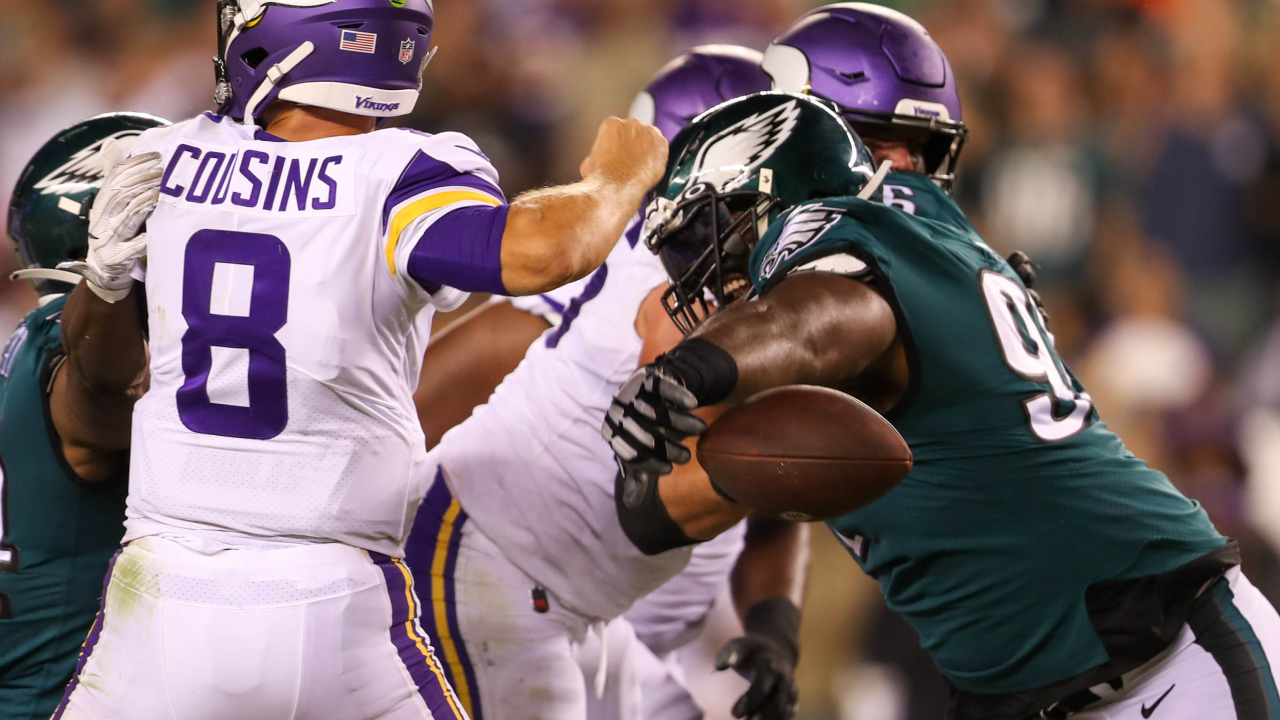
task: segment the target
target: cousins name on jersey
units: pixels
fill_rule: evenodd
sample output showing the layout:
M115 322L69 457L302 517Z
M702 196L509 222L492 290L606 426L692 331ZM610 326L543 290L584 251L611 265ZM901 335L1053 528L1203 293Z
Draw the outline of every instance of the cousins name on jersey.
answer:
M161 184L162 202L189 207L194 206L260 215L347 215L354 213L355 167L359 159L357 151L350 149L336 152L283 143L264 149L264 143L256 142L237 147L184 143L177 146L168 160Z

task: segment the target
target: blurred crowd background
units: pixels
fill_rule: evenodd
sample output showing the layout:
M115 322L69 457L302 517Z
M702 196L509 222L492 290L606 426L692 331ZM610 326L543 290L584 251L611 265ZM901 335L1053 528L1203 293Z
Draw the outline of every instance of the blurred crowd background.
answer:
M900 0L886 3L920 18L947 53L958 78L971 138L961 159L957 199L992 245L1005 252L1023 248L1040 266L1040 280L1059 348L1092 392L1101 413L1134 450L1204 504L1223 532L1241 540L1248 574L1275 602L1280 596L1280 286L1280 0ZM728 41L761 49L814 0L436 0L438 56L428 70L423 98L405 123L426 131L455 130L471 134L499 166L508 196L546 183L573 180L602 117L626 112L634 95L664 62L687 46ZM178 120L210 108L215 37L212 0L0 0L0 198L5 204L18 172L38 146L60 127L109 109L143 111ZM908 628L888 615L874 587L820 528L815 528L815 566L803 638L801 718L876 720L936 718L947 691ZM708 626L706 642L685 658L691 678L714 720L725 717L735 680L711 675L707 654L734 629L731 613L722 613ZM0 335L7 335L36 300L25 284L0 281ZM7 248L0 255L5 276L18 263Z

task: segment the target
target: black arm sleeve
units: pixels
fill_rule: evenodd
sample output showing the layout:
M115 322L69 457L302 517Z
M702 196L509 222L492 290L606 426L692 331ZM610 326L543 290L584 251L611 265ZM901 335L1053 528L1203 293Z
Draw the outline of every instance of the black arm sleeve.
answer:
M688 537L669 514L658 492L658 476L652 476L642 481L635 479L629 480L619 471L615 483L615 501L620 524L628 538L645 555L656 555L670 550L695 544L699 541ZM635 487L642 482L643 487Z

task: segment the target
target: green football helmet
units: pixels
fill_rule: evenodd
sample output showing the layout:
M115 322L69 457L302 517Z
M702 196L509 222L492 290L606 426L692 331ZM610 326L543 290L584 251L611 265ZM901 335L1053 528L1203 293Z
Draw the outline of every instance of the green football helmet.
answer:
M672 281L661 301L679 328L688 333L706 316L710 306L722 307L750 293L748 262L755 243L785 211L797 204L817 198L856 195L877 177L870 153L846 121L832 106L811 96L768 91L726 102L700 115L672 140L667 171L647 208L643 236L648 247L660 257Z
M13 274L13 279L31 279L40 296L69 292L80 277L55 268L60 262L85 258L88 248L88 213L104 179L104 172L100 150L106 140L114 138L126 142L125 151L144 130L171 124L161 118L139 113L109 113L88 119L62 130L38 150L21 174L12 195L8 215L8 232L21 256L26 269Z

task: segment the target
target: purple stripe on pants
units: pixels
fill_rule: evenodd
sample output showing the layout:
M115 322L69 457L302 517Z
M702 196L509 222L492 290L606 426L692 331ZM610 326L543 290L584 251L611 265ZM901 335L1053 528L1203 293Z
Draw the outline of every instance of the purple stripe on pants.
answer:
M468 720L464 710L450 687L426 637L420 637L416 627L420 612L417 602L410 598L405 566L386 556L371 551L370 555L384 575L392 608L391 640L418 690L436 720L451 719Z
M79 682L80 677L92 652L99 640L105 623L105 605L107 592L116 562L123 550L118 550L112 557L109 562L103 585L103 593L100 602L100 608L80 653L75 671L67 687L63 698L50 720L61 720L71 697Z
M470 703L466 708L473 720L483 720L480 690L459 625L457 613L455 574L464 524L468 521L465 511L460 510L453 523L453 529L448 539L443 576L445 617L438 617L435 610L437 598L434 593L433 563L444 525L444 519L454 500L441 470L437 470L435 480L421 505L413 528L406 545L406 563L420 582L421 591L419 595L425 609L422 614L421 625L430 638L442 638L447 630L454 642L459 663L445 662L443 665L450 683L456 689L460 684L456 674L461 672L470 691ZM442 622L447 625L443 628L438 626Z

